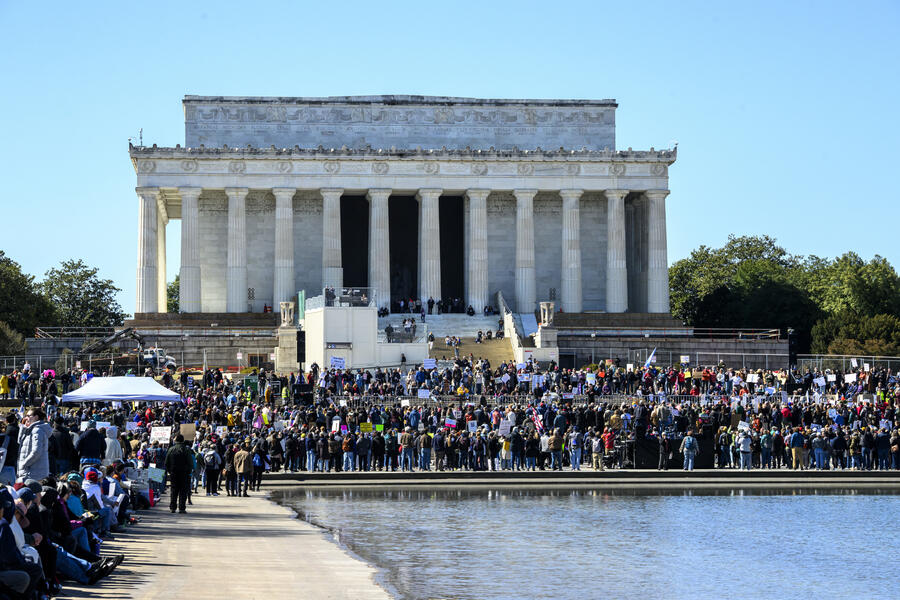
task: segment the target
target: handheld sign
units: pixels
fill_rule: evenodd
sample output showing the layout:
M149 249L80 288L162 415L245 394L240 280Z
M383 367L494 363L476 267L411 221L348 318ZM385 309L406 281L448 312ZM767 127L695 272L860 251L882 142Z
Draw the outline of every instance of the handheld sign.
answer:
M369 422L365 422L359 424L360 431L363 433L371 433L373 430L373 424Z
M423 399L428 399L430 396L430 392L431 391L426 388L420 388L418 391L418 398Z
M473 420L467 423L467 428L470 433L475 433L477 430L477 422Z
M435 369L437 365L436 364L436 359L432 358L425 358L423 362L423 367L426 369Z
M171 436L171 426L158 426L153 427L151 431L150 440L151 442L156 441L164 445L169 443Z
M345 361L344 357L332 356L330 360L330 367L337 369L345 369Z

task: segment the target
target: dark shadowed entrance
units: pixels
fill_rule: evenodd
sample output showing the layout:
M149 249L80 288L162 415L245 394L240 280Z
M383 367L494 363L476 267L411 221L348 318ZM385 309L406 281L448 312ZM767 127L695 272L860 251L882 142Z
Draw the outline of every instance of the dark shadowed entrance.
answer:
M392 310L397 310L398 304L401 299L405 301L417 297L418 234L418 203L415 197L407 196L391 196L389 200L390 260L390 282Z
M346 195L341 197L341 232L343 279L345 287L368 287L368 282L369 205L365 196L354 196Z
M463 245L464 237L463 198L454 196L442 196L439 202L439 213L441 234L440 245L441 271L441 290L443 299L454 298L462 298L464 294L464 264Z

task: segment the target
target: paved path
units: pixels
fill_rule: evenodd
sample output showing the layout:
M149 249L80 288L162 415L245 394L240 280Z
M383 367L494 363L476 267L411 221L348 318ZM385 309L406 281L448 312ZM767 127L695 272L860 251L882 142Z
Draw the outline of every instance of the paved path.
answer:
M265 499L263 494L257 493L249 498L195 496L187 514L171 514L165 504L141 513L142 522L104 545L103 554L121 552L126 555L125 561L111 576L92 587L65 582L62 598L96 598L122 600L180 599L195 600L230 598L267 600L307 598L369 600L387 600L391 597L373 581L374 569L346 554L317 528L293 517L292 512Z

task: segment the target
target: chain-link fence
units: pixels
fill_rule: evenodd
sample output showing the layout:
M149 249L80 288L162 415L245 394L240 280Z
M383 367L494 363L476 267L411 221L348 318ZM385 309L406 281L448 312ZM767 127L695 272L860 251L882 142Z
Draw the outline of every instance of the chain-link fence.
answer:
M900 357L848 355L798 355L798 369L804 372L806 368L819 371L830 370L839 370L843 372L855 371L860 368L865 369L867 364L870 370L886 368L895 373L900 369Z
M621 366L628 364L642 367L653 354L653 365L662 366L685 364L692 366L712 366L724 363L727 367L774 370L788 367L788 353L754 353L704 352L656 349L655 355L653 347L635 348L627 350L612 349L608 352L590 348L569 348L559 347L560 366L567 368L578 368L593 364L601 364L608 359L619 359Z

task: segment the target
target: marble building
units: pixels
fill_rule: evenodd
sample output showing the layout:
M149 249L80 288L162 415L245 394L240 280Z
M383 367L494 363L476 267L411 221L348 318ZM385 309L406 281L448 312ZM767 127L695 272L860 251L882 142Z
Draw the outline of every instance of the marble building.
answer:
M181 218L180 307L184 313L248 313L295 298L299 289L317 296L324 286L373 287L379 307L401 299L459 297L479 311L500 291L518 313L533 313L539 301L552 300L562 312L669 313L666 235L666 203L669 166L677 159L675 150L616 150L614 100L506 100L411 96L376 96L314 98L184 97L185 145L130 147L139 206L136 315L166 312L166 224Z

